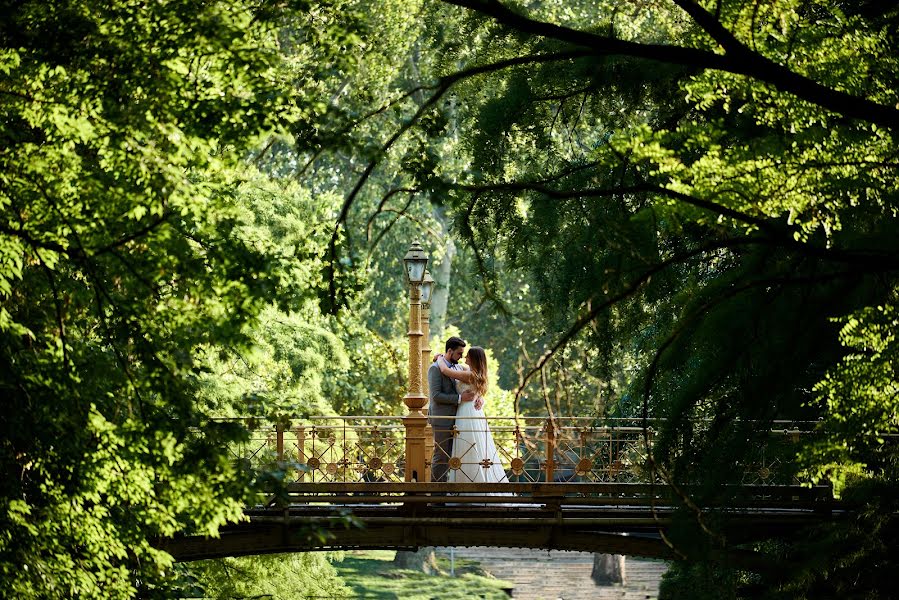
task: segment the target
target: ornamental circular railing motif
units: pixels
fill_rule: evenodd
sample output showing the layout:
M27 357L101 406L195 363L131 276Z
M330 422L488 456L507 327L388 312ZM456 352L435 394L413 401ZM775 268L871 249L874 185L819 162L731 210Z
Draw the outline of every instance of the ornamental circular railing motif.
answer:
M579 476L585 476L592 470L593 464L592 460L588 458L581 458L577 464L576 469L576 474Z
M523 459L517 457L512 459L510 467L513 474L516 475L521 475L524 471L524 466L525 464Z

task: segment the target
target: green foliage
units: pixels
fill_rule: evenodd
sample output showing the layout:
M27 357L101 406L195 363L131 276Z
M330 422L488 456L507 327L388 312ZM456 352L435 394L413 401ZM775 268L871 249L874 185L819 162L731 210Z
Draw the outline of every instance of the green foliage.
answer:
M704 483L699 499L716 497L721 483L739 480L774 419L823 421L819 438L805 452L806 475L851 487L873 479L893 480L894 449L881 434L894 433L895 357L892 335L896 287L897 193L896 133L899 74L895 57L897 10L879 3L765 2L535 4L465 3L466 11L437 7L426 18L435 58L419 62L454 84L445 96L433 96L433 110L411 124L383 159L390 187L417 186L453 211L455 231L469 247L460 253L465 291L455 293L453 319L469 337L499 353L526 354L532 365L548 346L553 350L523 388L527 412L565 404L566 392L573 392L570 411L597 415L665 417L668 425L658 432L655 460L674 480ZM737 594L750 593L729 574L704 565L681 572L684 591L692 578L723 582ZM832 559L880 553L848 534ZM484 299L508 312L482 320ZM815 591L843 589L842 579L819 584ZM696 525L679 543L704 535ZM833 319L847 319L842 338ZM769 590L789 588L765 579ZM404 108L407 119L422 103ZM454 159L439 161L448 148Z
M897 517L897 488L895 472L888 477L865 477L844 489L842 498L851 515L845 522L824 524L817 528L812 535L783 546L778 555L794 568L788 578L769 587L778 590L770 597L809 600L822 597L845 598L855 600L887 597L895 579L896 560L892 542L899 531Z
M733 571L720 569L720 567L706 563L684 564L673 562L667 571L660 586L659 595L659 600L735 600L739 597L736 592L739 575Z
M510 417L515 416L515 411L514 394L510 391L502 388L498 377L499 369L499 365L495 357L495 352L489 348L485 348L488 364L488 374L490 386L486 395L484 411L490 417Z
M267 186L239 161L264 132L277 132L313 109L290 97L277 38L284 9L233 2L90 2L4 3L0 55L2 76L0 178L0 391L5 403L0 457L6 477L0 488L0 596L21 598L168 597L171 558L153 548L154 540L180 533L214 534L221 524L239 518L248 482L225 455L227 444L243 436L239 428L212 423L196 399L215 350L249 352L257 317L266 305L297 311L319 296L321 281L315 221L327 213L297 189ZM300 394L312 394L320 384L311 374ZM333 33L347 24L336 19L325 31ZM319 350L330 347L327 334L320 334ZM318 68L335 61L323 52ZM289 193L302 202L280 202ZM305 356L314 369L321 358ZM279 346L268 347L277 362ZM297 31L309 25L297 18Z
M252 169L247 169L243 180L233 191L241 212L232 234L264 255L278 277L266 290L270 304L260 311L258 320L246 329L247 348L209 345L203 355L206 371L199 375L200 397L209 412L222 417L247 416L294 416L331 413L332 409L324 389L329 379L348 370L349 362L341 341L333 332L333 320L323 315L318 306L318 293L324 286L322 257L329 237L324 225L337 200L331 194L314 196L294 183L272 180Z
M509 388L520 379L524 413L667 417L668 427L658 432L655 459L671 478L704 483L705 494L738 477L772 419L822 419L819 437L802 452L806 476L829 481L858 507L859 521L809 535L823 562L797 542L756 549L799 564L792 581L761 581L772 593L841 594L866 556L878 566L865 574L859 595L876 592L892 563L879 538L895 527L876 496L895 487L896 379L897 99L897 10L874 3L706 1L712 13L691 2L537 3L506 13L498 3L476 3L474 9L399 0L381 3L374 18L367 3L132 2L3 3L0 53L0 390L6 402L0 459L7 477L0 486L0 595L22 597L165 596L175 581L168 557L152 548L152 539L184 532L214 533L218 525L237 516L249 482L222 454L241 428L208 420L210 415L397 414L404 389L406 305L400 260L412 238L424 239L435 268L455 259L454 275L440 275L451 299L446 321L492 352L490 414L511 413ZM698 564L672 575L672 591L702 581L744 595L757 583ZM289 567L262 559L247 562L251 579ZM814 574L821 563L834 567L832 581Z
M324 382L326 395L338 415L395 415L405 413L405 408L401 400L408 390L408 338L394 336L383 338L360 319L347 316L341 319L335 328L349 360L349 367L341 372L336 372ZM401 313L405 307L398 301L399 306L394 309Z
M333 563L339 563L343 558L342 554L310 553L293 553L199 561L182 567L191 583L183 585L185 597L193 597L198 593L211 600L226 600L234 598L265 597L274 600L290 600L298 598L345 598L351 596L351 589L340 579Z
M893 438L899 431L897 395L899 355L899 344L896 339L897 307L892 304L867 307L844 319L839 338L850 352L816 385L826 417L820 426L820 437L803 452L802 458L813 481L828 479L834 486L835 494L840 495L848 481L867 476L885 477L889 481L895 481L897 454Z
M334 410L326 393L327 380L347 372L349 364L341 343L327 326L328 320L310 309L307 313L282 313L271 307L261 313L259 322L252 330L253 345L245 350L222 350L207 359L208 371L200 375L200 397L211 413L221 417L254 416L276 420L282 416L303 416L329 414Z
M5 497L2 545L6 558L2 564L4 592L11 597L128 597L134 594L130 561L138 558L148 564L146 593L152 594L171 558L150 545L154 536L171 536L189 523L199 532L212 533L227 520L240 518L242 488L232 469L208 439L203 445L178 442L170 431L147 432L145 425L132 419L113 425L92 406L84 428L85 443L92 453L78 458L47 452L32 452L33 459L22 468L24 481L42 481L40 493L31 492L16 498Z
M494 598L498 600L509 597L503 590L508 584L490 577L474 566L457 560L455 578L448 575L449 565L445 559L438 559L438 566L444 571L437 575L427 575L421 572L391 569L395 551L348 552L342 562L336 565L337 571L352 590L352 597L387 599L422 599L439 598L443 599Z
M770 572L752 573L739 570L719 559L713 562L673 563L665 575L660 588L660 599L699 598L764 598L774 600L810 600L820 598L874 599L884 597L894 578L895 566L891 543L897 531L896 508L896 483L880 478L868 478L856 482L844 490L843 500L849 513L846 519L821 523L789 539L771 540L742 549L762 552L783 567Z

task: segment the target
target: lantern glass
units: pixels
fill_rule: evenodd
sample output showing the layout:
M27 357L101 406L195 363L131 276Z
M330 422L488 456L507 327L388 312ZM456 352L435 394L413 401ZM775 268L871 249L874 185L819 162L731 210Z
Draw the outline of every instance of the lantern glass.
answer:
M431 296L435 283L429 271L425 270L424 277L422 283L422 287L421 302L424 304L429 304L430 302Z
M428 258L418 242L414 242L404 258L407 279L410 284L413 283L417 284L422 282L427 264Z

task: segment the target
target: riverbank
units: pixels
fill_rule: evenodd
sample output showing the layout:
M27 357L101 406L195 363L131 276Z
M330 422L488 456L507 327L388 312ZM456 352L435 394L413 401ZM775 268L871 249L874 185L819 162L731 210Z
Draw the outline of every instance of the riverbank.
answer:
M453 555L457 561L477 563L481 569L499 579L508 581L513 585L512 597L521 600L657 600L660 580L668 567L666 561L632 558L626 558L626 584L621 586L597 586L590 577L593 563L593 554L584 552L547 551L522 549L470 547L453 549ZM449 560L450 548L437 548L438 557Z
M348 551L342 561L334 565L341 578L352 590L352 598L403 600L441 600L466 599L504 600L511 597L520 600L656 600L662 575L668 569L665 561L634 558L626 558L627 584L614 586L597 586L590 577L593 561L592 553L500 548L454 548L451 555L449 548L436 548L437 563L440 573L432 575L410 570L396 569L393 564L394 551Z
M484 573L480 566L473 561L462 558L455 561L455 576L450 577L450 563L443 555L437 557L440 574L430 575L415 571L395 568L393 564L394 551L375 550L371 551L348 551L341 562L335 563L334 567L345 584L353 590L351 598L389 600L468 600L472 599L495 600L508 600L513 584Z

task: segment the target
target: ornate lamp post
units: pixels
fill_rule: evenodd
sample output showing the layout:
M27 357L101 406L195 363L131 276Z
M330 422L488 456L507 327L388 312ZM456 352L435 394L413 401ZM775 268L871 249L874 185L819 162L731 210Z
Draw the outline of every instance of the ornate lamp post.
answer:
M421 304L422 356L423 393L428 397L427 371L430 365L428 364L431 350L429 346L430 322L430 302L435 283L429 271L425 270L424 276L421 287L421 296L420 300Z
M422 286L421 299L421 317L420 322L422 334L421 363L422 390L425 397L429 399L429 387L427 373L430 366L431 350L429 346L430 326L430 302L432 291L436 285L428 270L425 270ZM425 453L426 467L423 481L431 482L431 475L430 461L433 454L433 447L434 443L432 426L428 422L425 428ZM427 416L430 405L422 411Z
M423 393L422 360L421 301L423 281L428 258L418 242L414 242L404 258L406 278L410 288L409 339L409 389L403 401L410 412L403 418L406 434L405 481L426 481L426 431L427 419L421 410L427 403L428 397Z

